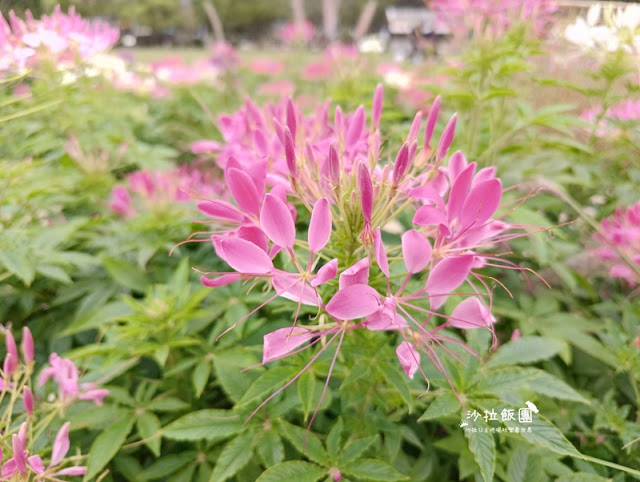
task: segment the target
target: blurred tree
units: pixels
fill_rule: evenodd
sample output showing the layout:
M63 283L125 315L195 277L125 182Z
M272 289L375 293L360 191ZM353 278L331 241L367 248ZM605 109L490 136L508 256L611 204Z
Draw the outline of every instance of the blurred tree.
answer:
M34 15L39 16L42 12L42 4L41 0L0 0L0 11L4 14L8 13L12 9L21 16L26 9L31 10Z

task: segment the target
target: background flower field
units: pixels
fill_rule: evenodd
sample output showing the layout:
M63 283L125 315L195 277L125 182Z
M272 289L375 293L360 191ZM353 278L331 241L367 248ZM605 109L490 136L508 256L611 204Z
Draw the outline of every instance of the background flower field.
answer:
M324 42L312 23L284 24L276 41L263 49L217 41L200 50L123 49L118 28L54 7L39 16L2 10L0 24L0 318L5 347L0 384L1 480L206 481L387 481L496 480L509 482L634 480L640 475L640 7L589 9L567 16L548 1L477 2L463 1L430 3L451 32L446 42L419 61L394 62L388 54L361 53L353 43ZM484 418L486 412L516 411L531 404L537 409L530 424Z

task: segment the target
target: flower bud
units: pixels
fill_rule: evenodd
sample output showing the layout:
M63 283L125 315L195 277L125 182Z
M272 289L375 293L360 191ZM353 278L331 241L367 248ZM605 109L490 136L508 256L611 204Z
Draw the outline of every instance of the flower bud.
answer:
M34 400L33 395L31 389L27 386L24 387L23 396L23 401L26 413L30 415L33 413L34 407Z
M436 163L438 163L445 157L452 142L455 134L456 123L457 119L457 114L454 114L451 118L447 124L439 141L436 156Z
M409 159L409 151L407 143L404 143L397 155L394 166L393 173L393 185L396 186L399 184L407 170Z
M18 353L16 343L14 338L11 332L7 330L5 333L5 343L7 351L7 353L11 355L14 359L16 362L18 359Z
M424 140L424 148L426 149L430 144L433 134L436 123L440 112L441 99L438 95L432 104L426 122Z
M34 359L34 342L32 334L28 327L23 327L22 340L22 351L24 359L27 364L31 363Z
M372 125L373 129L377 129L380 122L384 97L384 88L382 84L378 84L375 91L373 101L371 114L372 118Z
M296 116L295 109L291 100L292 99L288 99L287 106L286 118L287 122L287 126L291 133L293 139L296 139L297 127Z
M297 179L299 173L297 167L296 162L295 147L291 131L288 127L285 127L284 132L284 144L287 167L292 178Z
M411 144L410 143L417 139L418 133L421 126L422 118L422 113L418 112L415 116L411 126L408 134L407 143Z
M361 163L359 168L358 179L360 194L362 211L366 224L370 225L372 216L373 204L373 187L370 175L369 170L364 163Z

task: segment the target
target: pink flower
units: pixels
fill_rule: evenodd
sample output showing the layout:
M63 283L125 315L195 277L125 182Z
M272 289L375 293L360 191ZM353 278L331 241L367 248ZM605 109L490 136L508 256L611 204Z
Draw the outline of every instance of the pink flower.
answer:
M18 434L12 434L12 441L13 457L5 462L0 471L0 475L5 479L9 479L19 474L26 475L30 470L39 475L44 472L44 466L39 456L37 455L29 457L29 453L26 449L27 437L27 426L24 422L20 428Z
M103 399L109 394L108 390L98 388L96 384L92 383L79 383L79 373L77 368L71 360L60 358L56 353L52 353L49 357L49 362L50 366L44 369L41 373L38 384L40 386L44 386L49 379L53 379L57 384L61 401L68 401L76 399L92 401L99 406L103 404Z
M404 340L396 349L396 353L403 369L409 378L413 378L419 367L420 357L420 353L408 342Z
M601 221L601 231L593 237L602 245L595 253L600 259L612 263L609 273L612 277L625 279L632 287L640 282L640 201L626 209L620 208L616 209L615 214Z

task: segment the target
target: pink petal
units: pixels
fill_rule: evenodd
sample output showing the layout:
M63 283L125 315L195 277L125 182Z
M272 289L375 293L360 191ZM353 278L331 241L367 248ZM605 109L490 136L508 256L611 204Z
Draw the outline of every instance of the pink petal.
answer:
M502 186L499 179L491 179L491 180L480 182L472 187L464 203L461 214L461 222L462 226L470 226L479 227L491 217L496 211L500 204L502 193Z
M336 277L338 266L338 259L333 259L319 269L315 277L310 282L311 286L315 287L320 285Z
M16 462L14 458L11 458L3 465L0 473L2 477L8 479L10 478L17 473L18 473L18 470Z
M264 336L263 347L263 358L262 363L264 364L284 356L318 335L301 327L286 327L274 331Z
M316 253L322 250L326 245L330 237L332 228L331 209L328 201L326 198L322 198L315 202L311 215L308 233L308 237L309 247L312 253Z
M225 286L233 283L243 279L242 275L235 273L230 273L219 276L215 278L209 278L205 276L201 276L200 280L203 285L207 287L216 287Z
M339 279L339 289L342 289L352 285L356 285L367 284L369 279L369 273L370 263L369 258L364 258L359 261L341 273Z
M57 466L64 458L68 452L70 446L69 437L69 433L70 423L66 422L59 430L54 441L51 457L51 461L50 466Z
M71 466L73 467L68 467L57 472L51 475L58 476L81 476L85 475L87 468L83 466Z
M388 278L389 276L389 269L388 260L381 236L381 231L380 227L377 227L375 232L374 239L374 252L377 263L381 270Z
M201 154L207 152L216 152L220 150L221 146L218 142L210 140L201 140L197 141L191 142L190 149L193 154Z
M450 191L447 205L448 215L450 221L459 217L471 185L475 171L476 165L475 163L470 163L456 178L452 186Z
M402 250L404 262L407 269L408 273L413 274L420 272L428 265L431 259L432 249L427 239L417 231L412 229L405 232L402 236Z
M225 177L229 188L233 197L240 208L247 213L254 215L258 215L260 210L260 198L255 184L249 175L245 172L239 169L233 167L226 170Z
M425 205L419 208L416 212L413 219L413 224L420 226L430 226L439 225L448 226L448 223L445 214L440 210L433 206Z
M444 202L439 192L430 185L425 185L412 189L409 193L409 195L414 198L422 200L431 202L440 209L444 209Z
M463 329L469 329L485 327L492 324L496 321L482 301L475 297L469 297L457 305L449 319L449 325Z
M232 268L241 273L250 274L268 274L273 268L273 264L268 254L253 243L239 238L224 238L219 241L218 246L222 253L223 258Z
M437 263L430 273L426 283L426 290L430 297L431 309L437 309L443 305L449 294L463 283L469 274L473 263L474 255L463 255L456 257L443 259Z
M380 296L376 290L367 285L361 284L356 285L352 285L338 291L332 298L326 306L326 311L335 318L342 320L351 320L366 317L376 312L380 307Z
M279 272L273 275L272 282L274 289L278 295L286 299L307 305L314 306L318 306L319 302L317 293L315 289L309 285L306 281L302 280L299 274L295 273Z
M287 103L286 112L286 116L287 126L291 133L293 139L296 139L297 129L296 115L294 106L292 100L288 99Z
M403 341L396 349L396 353L398 357L399 361L407 376L412 379L418 369L420 360L420 354L408 341Z
M452 184L461 172L469 165L466 158L462 152L458 150L459 151L454 152L450 158L448 165L448 176Z
M79 394L78 398L81 400L86 400L94 402L98 406L103 406L103 399L109 395L109 389L93 389Z
M395 299L387 297L384 302L383 306L378 311L367 317L365 324L366 328L373 331L391 330L395 330L407 328L408 325L405 319L397 313Z
M295 236L296 232L294 222L289 209L286 204L277 197L270 194L266 194L260 215L261 225L266 235L277 245L283 248L291 249L295 242Z
M26 472L26 467L25 444L18 435L14 434L12 437L13 459L15 462L17 470L22 473Z
M254 244L260 248L264 251L268 251L268 239L263 230L256 226L241 226L235 233L237 237L249 241Z
M211 217L235 222L242 222L245 218L234 206L229 203L222 201L215 200L213 201L204 201L197 204L198 209L204 214Z
M35 456L28 457L27 461L29 465L36 474L42 474L45 470L44 464L43 463L39 455L33 455Z

